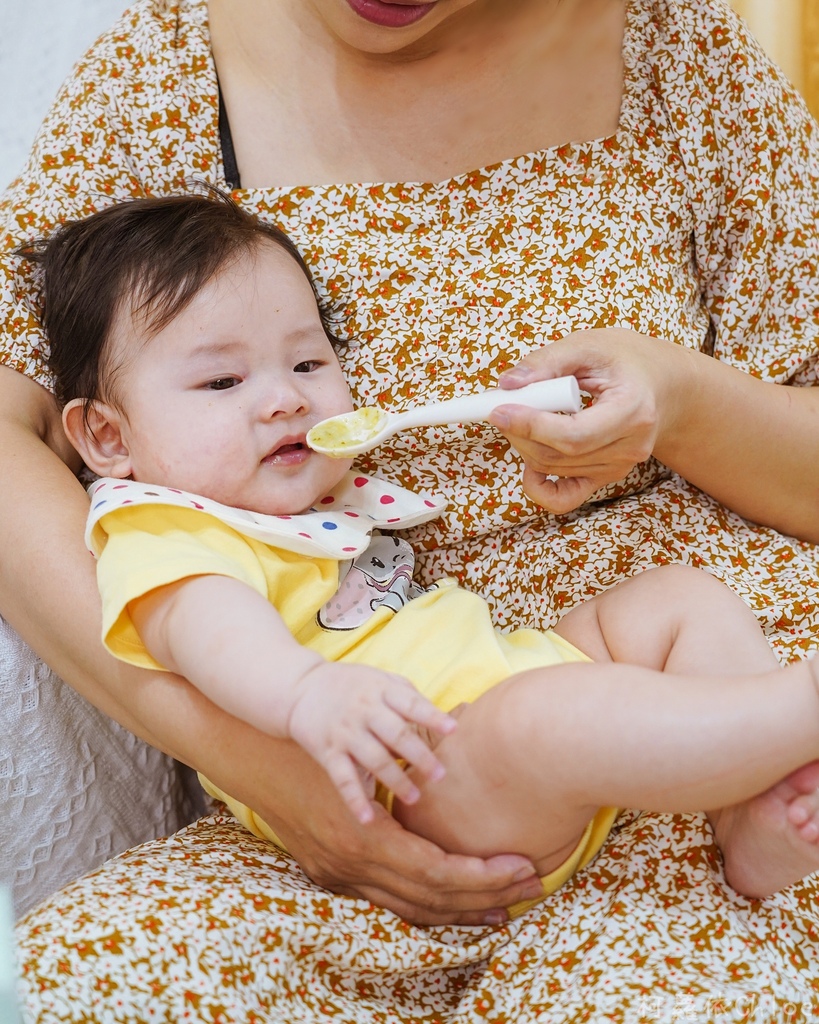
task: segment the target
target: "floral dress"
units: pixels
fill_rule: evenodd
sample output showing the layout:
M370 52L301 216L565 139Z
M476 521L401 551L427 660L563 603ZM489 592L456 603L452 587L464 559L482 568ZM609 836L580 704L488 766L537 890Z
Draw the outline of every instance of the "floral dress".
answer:
M415 400L453 397L487 385L524 354L579 328L621 326L696 348L768 381L816 386L819 345L819 143L803 104L721 0L627 0L624 94L618 131L609 138L528 153L436 183L364 183L235 190L242 206L280 224L304 251L346 346L341 358L357 403L401 408ZM23 1002L31 1021L381 1022L385 1024L536 1021L806 1020L819 1013L817 885L808 880L760 904L728 889L705 817L628 813L594 862L554 897L502 928L417 928L364 901L335 896L310 883L292 860L219 815L124 855L54 897L20 923ZM424 584L446 573L487 597L499 626L551 626L574 604L648 567L675 561L698 566L727 581L752 606L781 660L802 657L817 646L819 550L743 520L651 458L569 516L549 516L522 496L519 459L489 426L475 424L398 434L358 466L409 488L446 493L451 503L445 517L410 531ZM216 87L204 0L140 0L84 59L59 96L25 171L0 206L4 249L118 199L183 190L193 176L225 186ZM4 362L48 385L35 286L24 263L0 254Z

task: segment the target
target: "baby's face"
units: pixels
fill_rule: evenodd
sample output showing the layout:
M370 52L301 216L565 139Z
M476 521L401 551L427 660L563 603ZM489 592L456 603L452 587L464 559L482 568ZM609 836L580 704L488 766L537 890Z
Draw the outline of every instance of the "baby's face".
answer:
M180 488L220 502L268 514L292 514L303 511L339 482L351 463L318 455L305 446L305 433L320 420L352 409L349 392L334 351L323 331L314 295L300 268L285 251L265 242L252 254L220 271L174 320L148 340L126 310L116 319L111 338L111 365L120 366L116 388L124 397L123 439L129 450L131 475L136 480Z

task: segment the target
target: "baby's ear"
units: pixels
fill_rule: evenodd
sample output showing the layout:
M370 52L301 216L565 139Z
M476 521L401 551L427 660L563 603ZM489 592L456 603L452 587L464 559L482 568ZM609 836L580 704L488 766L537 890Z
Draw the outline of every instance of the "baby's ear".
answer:
M98 475L124 479L131 475L130 455L123 433L123 416L113 407L101 401L86 402L82 399L74 399L65 406L62 417L65 433L88 467ZM87 415L83 414L87 405Z

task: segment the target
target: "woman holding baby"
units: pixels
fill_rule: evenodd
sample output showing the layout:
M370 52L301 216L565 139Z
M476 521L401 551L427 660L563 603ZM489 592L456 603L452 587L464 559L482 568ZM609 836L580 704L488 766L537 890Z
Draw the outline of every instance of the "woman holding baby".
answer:
M688 0L448 0L421 4L359 0L139 0L64 86L22 178L7 192L2 209L6 250L119 197L180 191L192 177L230 186L242 206L281 225L305 253L346 348L341 358L356 403L392 407L570 372L595 401L573 421L523 411L485 425L398 435L360 465L406 487L440 491L450 500L447 515L412 531L424 581L451 573L489 598L498 625L548 627L577 602L651 566L678 561L703 568L729 583L755 611L782 661L805 656L815 646L817 611L808 583L817 573L817 290L815 280L819 202L816 127L793 91L723 3ZM151 1005L199 1019L419 1019L578 1019L639 1012L646 993L678 994L746 998L752 987L794 1000L809 990L799 954L816 927L812 883L756 906L735 896L721 878L703 820L626 815L589 870L509 929L495 927L535 881L530 864L510 854L483 861L448 854L403 831L386 813L360 828L305 756L218 711L176 675L146 677L103 654L92 564L81 541L88 504L49 392L38 325L37 282L7 251L0 264L3 298L1 615L67 683L143 739L198 769L263 815L283 838L294 860L256 842L228 818L205 818L181 835L139 849L48 899L20 928L30 1019L57 1020L73 1005L94 1006L98 1019L144 1020ZM60 982L39 985L61 963Z

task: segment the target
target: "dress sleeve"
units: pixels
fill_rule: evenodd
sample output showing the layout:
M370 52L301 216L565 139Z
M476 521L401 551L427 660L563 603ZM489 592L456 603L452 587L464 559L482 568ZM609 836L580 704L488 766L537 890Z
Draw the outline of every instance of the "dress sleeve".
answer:
M694 222L694 250L704 298L713 323L713 355L761 378L781 383L816 384L819 344L819 148L817 126L802 99L723 0L658 0L657 37L653 53L654 77L670 123L676 135L685 170Z
M158 0L140 0L92 47L65 82L39 132L24 170L0 199L0 361L50 387L46 344L39 322L39 277L34 268L11 252L20 243L48 236L61 223L87 215L117 200L182 190L194 177L218 183L224 179L219 158L216 79L204 31L196 24L185 23L177 7Z
M97 579L103 606L103 641L108 650L121 660L146 668L163 669L146 650L128 613L128 603L158 588L193 576L218 575L238 579L267 598L268 588L265 573L250 543L229 527L212 517L193 510L175 509L164 506L134 506L113 511L99 521L107 538L97 563Z

